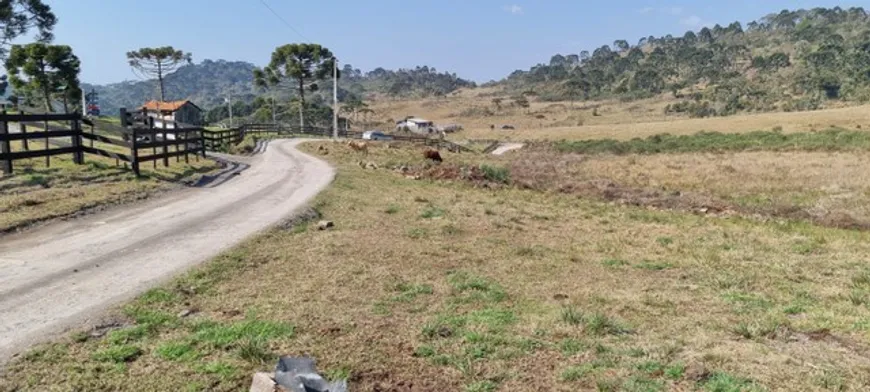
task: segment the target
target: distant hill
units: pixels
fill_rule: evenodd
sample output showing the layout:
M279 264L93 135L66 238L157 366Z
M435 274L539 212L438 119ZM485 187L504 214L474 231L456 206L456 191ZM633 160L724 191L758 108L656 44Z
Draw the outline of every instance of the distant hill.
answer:
M347 63L342 69L340 84L343 88L358 96L363 96L375 94L393 97L418 97L441 96L449 94L461 88L476 86L474 82L460 78L455 73L439 72L433 67L423 66L418 66L412 69L400 69L395 71L378 68L365 73Z
M813 110L837 101L870 102L870 18L864 9L835 7L779 12L744 25L738 22L687 32L682 36L642 37L633 44L623 39L580 54L554 55L547 64L539 64L526 71L517 71L497 84L516 96L535 95L542 100L587 100L615 98L625 100L653 97L665 93L677 99L677 103L667 107L665 111L702 117L751 111L794 110Z
M208 110L223 104L226 97L231 93L235 100L251 104L261 92L256 90L253 85L253 70L256 66L248 62L217 60L205 60L200 63L185 66L165 77L166 96L168 100L190 99L203 109ZM460 78L450 73L438 73L435 69L425 66L394 71L378 68L370 72L364 73L347 65L340 80L340 96L345 97L350 93L361 98L373 94L401 97L419 97L445 95L459 88L474 86L474 83ZM158 98L157 80L140 80L101 85L84 84L84 88L89 91L93 88L99 93L101 108L104 113L111 115L116 113L120 107L133 108L138 107L145 101ZM318 95L323 95L323 100L329 101L332 93L323 89ZM289 93L284 93L282 99L289 99ZM318 102L318 98L312 94L312 102Z
M255 95L252 72L255 66L246 62L218 60L205 60L200 63L182 67L165 77L166 99L171 100L190 99L202 108L207 109L223 103L225 97L231 94L237 99L251 101ZM94 89L99 93L101 109L105 114L114 115L120 107L133 108L140 106L145 101L158 98L159 94L156 79L145 81L128 81L104 85L94 85L84 84L83 88L87 91Z

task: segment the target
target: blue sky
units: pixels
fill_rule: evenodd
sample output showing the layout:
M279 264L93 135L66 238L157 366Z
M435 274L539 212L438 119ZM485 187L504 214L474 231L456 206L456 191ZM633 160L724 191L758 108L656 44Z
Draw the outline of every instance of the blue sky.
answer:
M642 36L682 35L688 29L696 30L704 25L725 24L737 20L743 23L786 8L841 7L861 6L870 9L870 1L782 0L664 1L634 0L592 1L570 0L308 0L264 0L302 35L289 28L258 0L48 0L60 20L56 28L56 43L70 44L83 63L82 80L91 83L107 83L137 78L125 63L125 52L142 47L171 45L193 53L195 62L205 59L243 60L259 65L265 64L275 46L295 42L316 42L329 47L341 60L365 71L381 66L389 69L427 65L481 82L504 77L515 69L527 69L536 63L548 61L554 53L576 53L621 39L634 43Z

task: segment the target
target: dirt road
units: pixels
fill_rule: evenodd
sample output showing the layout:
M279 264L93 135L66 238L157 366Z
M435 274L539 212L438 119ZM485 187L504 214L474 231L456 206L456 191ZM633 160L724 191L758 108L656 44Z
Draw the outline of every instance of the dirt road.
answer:
M214 188L192 188L135 206L52 225L21 235L11 236L0 240L0 364L32 344L48 339L70 327L90 323L107 308L218 254L243 239L278 222L308 201L332 181L335 172L328 164L297 151L295 147L300 141L281 140L270 143L263 153L248 159L249 169Z

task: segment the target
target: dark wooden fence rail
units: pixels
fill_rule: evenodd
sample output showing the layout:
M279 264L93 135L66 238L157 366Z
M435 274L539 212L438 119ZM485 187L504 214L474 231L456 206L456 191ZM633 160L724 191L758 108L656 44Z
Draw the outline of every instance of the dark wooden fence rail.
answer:
M187 163L191 154L198 160L199 155L205 156L204 137L204 129L200 127L189 127L182 124L166 121L159 127L155 127L154 119L144 113L134 114L121 109L122 132L113 132L117 137L83 131L82 124L93 125L78 113L68 114L10 114L0 111L0 169L5 174L12 174L14 161L45 156L47 168L51 165L50 157L62 154L71 154L74 164L84 164L84 154L89 154L112 158L119 162L129 163L136 175L141 175L139 163L151 161L156 169L157 162L162 160L164 166L168 166L170 158L175 157L178 163L182 156ZM13 151L11 141L21 141L20 151ZM36 141L44 142L44 148L33 148ZM94 142L110 145L105 148L95 147ZM41 127L40 131L28 131L28 127L32 128ZM86 138L89 142L87 147L83 142ZM67 122L68 126L56 125Z
M131 153L129 157L133 170L137 175L141 175L140 166L142 162L152 162L153 168L157 168L157 162L162 160L164 168L169 166L169 159L175 157L177 162L184 156L185 163L189 163L189 158L191 154L198 160L199 155L206 156L206 130L201 127L188 125L165 119L160 119L161 127L155 127L155 119L146 112L131 113L122 108L120 114L121 124L125 128L124 139L129 141L129 146ZM147 155L142 154L143 149ZM151 154L147 154L150 149Z
M78 114L12 114L2 111L0 115L0 169L5 174L12 174L15 160L46 157L46 166L50 166L50 157L62 154L71 154L73 161L77 164L84 163L82 144L83 133L81 125L82 117ZM68 122L68 128L51 130L48 122ZM27 131L28 124L33 125L43 123L42 131L32 132ZM22 151L12 151L12 141L21 141ZM44 148L34 149L31 141L44 141Z

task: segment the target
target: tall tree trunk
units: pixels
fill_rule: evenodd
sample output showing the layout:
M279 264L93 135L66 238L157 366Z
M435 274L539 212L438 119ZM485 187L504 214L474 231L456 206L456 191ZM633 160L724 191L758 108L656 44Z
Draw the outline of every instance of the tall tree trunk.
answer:
M160 100L161 102L165 102L165 97L164 84L162 72L162 63L158 59L157 66L158 67L157 72L158 80L160 92Z
M304 108L305 104L304 91L304 79L299 78L298 83L299 81L299 86L300 104L299 108L300 122L300 131L303 131L305 125L304 118Z
M63 97L63 101L64 113L67 114L69 113L68 98L66 94L64 94Z
M49 89L46 87L43 92L44 94L44 98L45 108L48 114L53 112L53 108L51 104L51 97Z

